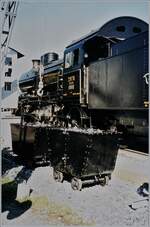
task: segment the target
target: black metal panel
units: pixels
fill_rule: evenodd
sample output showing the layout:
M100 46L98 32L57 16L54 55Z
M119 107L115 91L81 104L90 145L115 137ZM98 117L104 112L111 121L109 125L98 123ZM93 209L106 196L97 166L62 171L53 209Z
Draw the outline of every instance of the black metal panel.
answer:
M33 158L36 162L39 161L43 161L50 160L51 155L49 151L48 153L48 140L47 129L44 127L37 127L35 132L34 141L33 140L34 148Z
M116 57L105 60L93 63L93 64L89 66L89 108L94 109L106 108L115 107L120 107L121 98L121 84L120 82L122 74L122 57L118 56Z
M68 137L67 150L67 158L68 156L67 165L67 170L72 176L76 176L80 177L83 173L86 163L87 152L88 142L88 137L86 134L73 132L67 132L69 133Z
M48 153L52 153L50 154L51 158L51 162L52 166L57 167L62 170L63 169L64 169L63 163L63 159L65 151L65 134L62 133L62 130L57 129L48 127L50 128L47 128L48 132L47 131L48 137Z
M86 164L87 168L85 168L84 173L84 175L90 175L95 174L95 172L102 174L108 173L110 170L110 173L114 170L115 166L118 149L117 144L117 137L114 136L116 135L93 135L91 136L90 137L91 141L91 145L88 149L88 155L86 161L87 162Z
M122 56L116 56L118 57L111 58L107 60L107 78L106 97L107 95L106 102L106 107L110 107L108 108L114 107L118 108L119 107L122 105L121 94L122 96L122 85L121 80L123 76L122 67Z
M127 108L144 108L144 101L148 95L148 86L146 87L144 78L143 77L146 72L148 72L147 63L148 57L144 47L140 49L134 50L122 55L112 57L105 60L96 62L89 66L89 108L94 109L114 108L118 109Z
M122 107L126 107L137 108L144 107L144 104L142 98L142 84L145 83L144 78L143 80L144 72L144 64L143 59L144 61L143 49L139 49L132 52L126 54L122 57L123 61L123 69L121 81L121 99L120 106Z
M116 161L118 148L116 135L104 135L101 133L94 132L96 133L89 133L85 130L62 130L49 128L49 141L50 147L52 151L53 157L52 166L57 170L64 173L68 174L68 175L82 178L86 177L99 175L104 174L110 174L114 169L115 163Z
M134 50L140 48L144 47L143 46L147 47L148 45L148 31L141 33L140 34L135 36L128 39L126 39L116 44L113 44L112 47L112 56L117 55L121 55L119 54L125 53L129 51Z
M33 159L34 153L34 144L35 134L36 128L34 127L30 127L22 126L21 128L20 124L11 124L11 128L12 142L12 146L14 153L18 154L21 157L27 160L31 160L32 157Z
M20 124L11 124L11 125L12 145L14 153L18 154L19 156L25 160L38 162L39 160L40 162L43 161L50 160L50 154L48 151L48 139L47 132L46 128L37 127L31 126L27 126L25 125L21 127Z
M89 108L95 108L102 107L106 107L106 92L107 74L107 66L106 61L100 61L102 62L93 63L93 64L89 66Z

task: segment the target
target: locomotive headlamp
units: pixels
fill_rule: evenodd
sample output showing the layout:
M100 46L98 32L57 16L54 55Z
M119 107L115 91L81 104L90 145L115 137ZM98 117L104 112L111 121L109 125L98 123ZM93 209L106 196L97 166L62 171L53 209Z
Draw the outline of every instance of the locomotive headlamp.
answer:
M84 58L88 58L88 54L86 52L84 55Z

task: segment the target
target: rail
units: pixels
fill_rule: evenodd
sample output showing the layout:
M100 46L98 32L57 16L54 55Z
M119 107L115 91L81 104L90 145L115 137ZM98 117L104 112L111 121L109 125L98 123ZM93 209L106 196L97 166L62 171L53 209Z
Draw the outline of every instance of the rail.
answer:
M126 148L125 149L121 149L119 150L124 151L137 154L145 156L149 156L149 153L146 153L139 151L134 150Z

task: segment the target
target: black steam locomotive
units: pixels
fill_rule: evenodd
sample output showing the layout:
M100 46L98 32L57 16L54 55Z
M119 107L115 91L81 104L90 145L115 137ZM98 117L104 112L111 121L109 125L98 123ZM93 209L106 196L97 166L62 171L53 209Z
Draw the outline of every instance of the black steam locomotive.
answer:
M100 29L93 31L80 39L73 42L65 48L63 60L59 60L57 53L50 53L43 55L39 61L33 61L34 64L33 69L21 76L19 82L19 86L22 93L19 98L18 105L18 111L21 115L21 125L12 125L12 136L14 149L31 159L36 159L49 160L54 168L54 178L61 182L66 174L72 177L72 187L75 189L81 189L81 180L93 177L104 185L110 179L111 173L114 169L118 146L118 136L121 143L135 149L142 149L147 153L148 143L148 25L141 20L133 17L120 17L114 19L103 25ZM43 66L43 72L41 72L41 63Z

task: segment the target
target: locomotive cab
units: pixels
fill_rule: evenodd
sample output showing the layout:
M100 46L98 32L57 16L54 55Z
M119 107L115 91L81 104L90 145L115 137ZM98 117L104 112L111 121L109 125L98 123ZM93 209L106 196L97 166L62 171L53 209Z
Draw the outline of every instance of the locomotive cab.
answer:
M80 105L85 106L88 104L88 91L89 87L88 72L88 68L91 64L91 63L110 57L112 54L112 44L120 41L118 40L120 39L109 38L97 35L96 36L94 35L88 39L83 41L78 44L74 46L72 46L66 49L65 53L64 62L64 77L63 81L64 85L64 91L63 89L64 95L64 101L69 102L75 102Z

